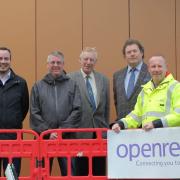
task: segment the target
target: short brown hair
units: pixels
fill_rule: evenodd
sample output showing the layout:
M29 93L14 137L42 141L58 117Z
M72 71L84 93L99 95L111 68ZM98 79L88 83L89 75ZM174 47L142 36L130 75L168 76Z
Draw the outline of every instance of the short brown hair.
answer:
M9 48L5 47L0 47L0 50L8 51L10 55L10 60L11 58L11 50Z

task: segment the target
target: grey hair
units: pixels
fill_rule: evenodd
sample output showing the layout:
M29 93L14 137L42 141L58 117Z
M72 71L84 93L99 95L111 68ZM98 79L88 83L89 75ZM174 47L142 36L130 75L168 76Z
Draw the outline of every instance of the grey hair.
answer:
M62 52L58 51L54 51L50 53L47 58L47 62L50 62L52 56L58 57L63 63L64 61L64 54Z
M94 54L95 56L95 60L97 60L97 55L98 57L97 51L95 47L85 47L82 51L80 55L80 58L81 60L85 52L89 52Z

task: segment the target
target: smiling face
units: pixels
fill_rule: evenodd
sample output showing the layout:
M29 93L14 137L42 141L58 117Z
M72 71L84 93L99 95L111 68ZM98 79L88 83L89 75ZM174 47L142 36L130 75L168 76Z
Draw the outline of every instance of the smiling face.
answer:
M87 74L87 75L91 73L94 69L96 62L96 53L92 51L91 53L91 51L87 52L89 51L85 51L81 54L80 58L80 62L83 72Z
M0 50L0 74L5 74L9 71L11 63L11 56L8 50Z
M64 67L64 63L63 59L59 56L49 55L47 64L47 68L49 72L50 73L51 73L53 77L57 77L61 75L63 71Z
M162 82L165 77L167 70L167 68L165 60L162 56L152 56L149 60L149 62L148 69L151 75L153 81L155 85L157 85Z

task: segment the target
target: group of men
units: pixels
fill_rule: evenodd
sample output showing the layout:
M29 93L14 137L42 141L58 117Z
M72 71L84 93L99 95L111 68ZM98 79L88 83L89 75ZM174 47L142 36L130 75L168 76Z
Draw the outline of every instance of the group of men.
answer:
M47 62L48 73L32 87L30 99L30 127L39 134L48 129L69 128L109 128L109 117L110 105L109 80L103 75L95 70L95 65L97 61L97 52L95 48L88 47L82 50L79 60L81 67L79 71L67 74L64 69L64 56L62 52L54 51L48 55ZM161 55L154 55L149 59L148 66L144 62L144 49L142 45L139 41L132 39L128 39L125 43L122 50L124 57L127 61L127 66L113 75L113 83L114 99L117 115L117 120L110 126L117 134L121 129L134 128L143 128L145 131L154 128L180 126L180 85L167 70L166 59ZM8 48L2 47L0 51L0 129L21 129L23 121L28 111L29 105L29 98L27 84L25 80L14 73L10 66L11 62L11 52ZM85 156L72 159L72 171L73 175L84 176L88 176L88 160ZM106 157L96 157L93 161L93 175L106 175ZM96 134L88 132L87 133L65 134L65 138L73 138L88 139L96 138ZM62 157L58 159L62 176L67 175L67 159ZM18 176L20 172L20 158L14 158L13 160ZM0 134L0 139L14 139L17 137L6 134ZM54 132L49 135L48 139L56 139L58 133ZM4 170L8 162L7 158L0 158L3 163ZM50 162L50 170L52 167L52 163L53 159L51 157Z

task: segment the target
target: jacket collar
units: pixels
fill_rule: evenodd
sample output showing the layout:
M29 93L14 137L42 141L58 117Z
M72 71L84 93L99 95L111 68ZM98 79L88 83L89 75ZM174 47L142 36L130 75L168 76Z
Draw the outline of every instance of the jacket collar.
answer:
M165 86L171 81L175 79L174 78L172 74L170 73L168 73L166 77L164 79L156 88L157 89L161 89ZM145 91L151 89L151 90L154 89L153 83L152 82L152 78L151 81L150 81L144 85L142 85L142 86Z
M56 78L52 76L53 75L49 73L44 76L43 80L49 84L52 84L56 82L62 82L67 80L70 79L68 76L67 77L64 71L63 71L61 75L57 77Z

